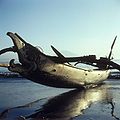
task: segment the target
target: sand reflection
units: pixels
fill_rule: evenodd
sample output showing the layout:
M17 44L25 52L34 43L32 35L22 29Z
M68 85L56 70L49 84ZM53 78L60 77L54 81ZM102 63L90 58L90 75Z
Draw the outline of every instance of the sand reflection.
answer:
M85 109L89 108L94 102L97 102L102 101L108 103L112 97L108 94L106 85L103 85L93 88L78 90L72 90L70 91L56 96L48 99L42 106L39 110L39 103L41 103L41 100L39 100L35 101L23 106L19 106L14 108L11 108L7 110L2 113L1 112L1 117L3 120L8 117L12 114L13 116L13 112L19 111L23 110L23 111L30 109L34 108L34 111L30 112L28 113L30 114L17 114L15 117L15 118L20 119L26 120L24 119L31 120L36 120L41 119L46 120L50 119L48 120L69 120L75 117L83 114L84 112L85 114ZM20 117L20 116L24 116L25 117Z
M98 101L102 101L106 102L111 100L108 99L112 98L107 94L107 89L105 85L100 86L95 88L86 89L82 90L74 90L61 94L50 99L43 105L41 109L38 110L34 113L24 118L28 119L30 118L34 120L35 119L41 118L48 119L48 118L51 119L67 120L68 118L68 120L77 116L83 114L84 110L88 108L93 103Z

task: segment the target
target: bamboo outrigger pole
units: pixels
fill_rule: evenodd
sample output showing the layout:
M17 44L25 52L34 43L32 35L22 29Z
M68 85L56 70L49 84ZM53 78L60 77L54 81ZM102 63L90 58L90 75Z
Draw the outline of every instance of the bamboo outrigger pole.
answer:
M0 63L0 67L3 67L8 68L9 66L9 64L5 63Z
M15 52L15 47L13 47L15 46L11 47L0 50L0 55L1 55L7 52ZM7 63L0 63L0 67L3 67L8 68L9 66L9 64Z

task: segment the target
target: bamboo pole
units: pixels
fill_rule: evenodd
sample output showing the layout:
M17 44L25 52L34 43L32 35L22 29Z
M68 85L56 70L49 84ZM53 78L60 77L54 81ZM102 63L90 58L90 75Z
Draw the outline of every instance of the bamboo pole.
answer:
M8 52L15 52L14 47L11 47L7 48L0 50L0 55L5 53Z
M8 68L9 66L9 64L5 63L0 63L0 67L3 67Z

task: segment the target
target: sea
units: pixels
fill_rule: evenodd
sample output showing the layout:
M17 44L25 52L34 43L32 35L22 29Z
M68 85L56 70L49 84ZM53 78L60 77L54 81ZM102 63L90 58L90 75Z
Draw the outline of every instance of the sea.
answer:
M120 120L120 79L109 79L105 80L103 84L100 85L93 88L81 89L80 90L74 89L69 89L57 88L49 87L39 84L33 82L22 77L9 77L5 78L4 77L0 78L0 120L109 120ZM2 71L4 71L3 68Z

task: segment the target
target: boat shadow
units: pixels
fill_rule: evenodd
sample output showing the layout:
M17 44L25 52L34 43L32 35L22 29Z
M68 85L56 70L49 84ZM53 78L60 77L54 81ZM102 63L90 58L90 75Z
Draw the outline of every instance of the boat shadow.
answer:
M13 108L8 109L4 111L0 114L0 118L2 118L3 120L7 120L5 119L12 116L9 114L15 115L14 117L20 120L57 120L69 120L77 116L84 114L84 111L88 108L95 102L103 101L108 103L112 97L108 94L106 85L101 85L94 88L83 89L79 90L78 89L72 90L68 92L58 95L54 97L43 100L38 100L22 106L18 106ZM16 113L18 111L24 111L22 114ZM25 110L29 110L29 112L25 114ZM41 101L42 103L44 100L44 102L41 106ZM13 120L13 115L12 118ZM22 117L23 116L25 117Z

